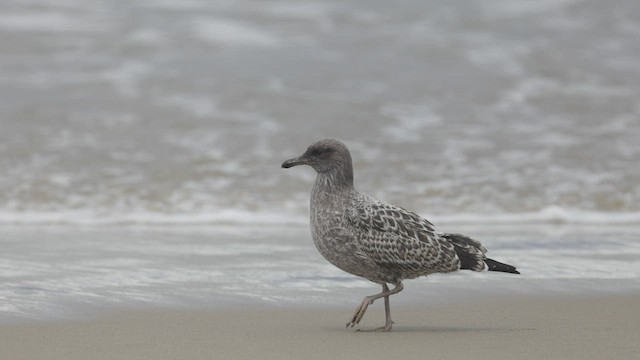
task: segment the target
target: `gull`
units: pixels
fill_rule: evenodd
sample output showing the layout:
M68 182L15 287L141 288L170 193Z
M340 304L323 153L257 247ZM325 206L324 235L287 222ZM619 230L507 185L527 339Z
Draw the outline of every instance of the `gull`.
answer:
M384 298L386 320L384 325L374 331L390 331L394 323L391 319L389 297L402 291L404 287L402 281L436 273L446 273L462 270L481 271L485 270L519 274L515 267L486 257L487 250L481 243L464 235L441 232L430 222L415 213L359 193L354 189L352 159L349 151L345 144L335 139L323 139L311 145L303 155L282 162L282 168L289 168L300 165L309 165L318 173L311 192L310 209L310 218L312 238L317 249L326 260L343 271L369 280L382 286L382 293L366 296L346 325L349 329L360 323L368 307L377 299ZM389 289L388 284L392 284L395 288Z

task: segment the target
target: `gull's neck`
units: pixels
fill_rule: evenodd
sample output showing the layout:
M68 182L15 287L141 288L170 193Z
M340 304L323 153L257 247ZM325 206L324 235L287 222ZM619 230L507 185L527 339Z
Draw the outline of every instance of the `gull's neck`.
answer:
M314 183L313 192L314 195L327 194L339 194L349 192L353 190L353 170L351 164L347 164L344 166L336 167L328 171L318 173Z

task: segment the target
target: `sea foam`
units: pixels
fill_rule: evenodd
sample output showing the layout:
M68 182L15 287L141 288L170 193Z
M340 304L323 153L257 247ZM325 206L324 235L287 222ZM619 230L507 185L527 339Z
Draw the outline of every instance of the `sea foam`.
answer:
M198 212L168 213L148 211L115 212L95 210L26 211L0 211L0 224L57 224L80 225L138 224L153 225L215 225L219 224L242 225L308 225L308 216L301 212L281 211L253 211L242 209L221 209ZM640 225L640 212L594 212L564 208L556 206L550 206L538 211L513 213L468 213L446 214L419 212L419 214L437 224L487 225L567 224L628 225Z

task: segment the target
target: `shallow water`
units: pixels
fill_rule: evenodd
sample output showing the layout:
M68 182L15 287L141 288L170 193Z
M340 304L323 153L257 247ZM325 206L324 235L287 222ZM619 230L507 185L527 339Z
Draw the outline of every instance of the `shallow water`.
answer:
M198 226L194 227L95 227L46 226L45 227L1 226L0 245L4 252L0 260L0 322L78 317L103 309L118 307L159 307L221 309L240 306L313 307L337 306L354 307L362 297L378 292L379 286L343 272L326 262L315 250L307 228L299 226L277 227ZM395 303L428 304L467 301L474 298L521 295L534 296L587 295L640 292L640 228L577 228L562 226L528 226L483 228L458 226L447 230L467 233L482 241L490 249L490 256L517 266L523 275L463 272L405 281L406 290L394 298Z

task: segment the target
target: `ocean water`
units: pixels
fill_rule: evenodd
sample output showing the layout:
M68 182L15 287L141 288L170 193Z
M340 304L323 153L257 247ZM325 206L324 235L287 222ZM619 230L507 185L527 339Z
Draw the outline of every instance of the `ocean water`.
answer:
M548 281L535 289L614 289L637 288L640 262L637 240L640 226L640 3L630 0L597 1L593 0L407 1L400 3L378 1L50 0L4 0L0 6L0 267L0 311L20 316L70 311L67 302L129 302L156 303L220 299L234 303L233 294L263 302L281 298L321 303L335 295L328 290L342 285L346 297L369 292L367 283L349 279L316 258L307 233L309 192L314 176L312 169L280 169L281 161L302 153L311 142L324 137L339 137L352 149L358 190L421 213L447 231L469 228L479 233L497 259L511 260L528 271L526 284ZM456 275L435 286L468 286ZM513 290L513 281L499 276L495 286ZM238 262L236 278L222 264ZM261 264L257 273L246 256ZM303 273L292 279L287 269Z

